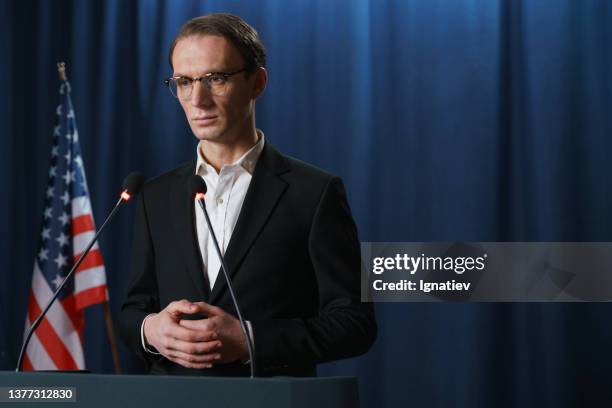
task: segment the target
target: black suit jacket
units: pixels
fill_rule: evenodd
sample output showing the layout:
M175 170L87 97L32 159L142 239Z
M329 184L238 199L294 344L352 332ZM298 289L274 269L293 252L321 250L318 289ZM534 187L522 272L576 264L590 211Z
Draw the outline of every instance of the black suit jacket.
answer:
M360 250L357 233L340 179L312 166L283 155L266 142L253 174L238 220L225 254L225 258L244 318L252 322L258 375L313 375L317 363L355 356L367 351L375 339L377 331L372 305L360 302ZM220 274L211 292L206 281L195 229L195 205L187 190L187 179L195 173L195 161L145 183L137 204L128 290L120 318L120 332L130 348L146 360L152 373L191 375L248 375L248 367L238 362L203 370L187 369L164 358L156 359L143 351L140 339L141 323L147 314L159 311L175 300L206 301L236 315L224 278Z

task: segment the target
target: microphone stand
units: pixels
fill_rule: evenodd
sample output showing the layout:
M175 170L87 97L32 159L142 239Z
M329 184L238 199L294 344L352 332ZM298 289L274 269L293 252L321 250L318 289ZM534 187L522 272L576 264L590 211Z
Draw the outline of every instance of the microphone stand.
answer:
M216 251L221 263L221 268L225 278L228 288L231 297L244 335L247 342L247 345L250 363L250 378L255 378L255 370L254 347L245 321L242 316L231 282L229 275L227 271L228 269L221 251L215 234L210 221L209 216L203 201L204 195L203 193L196 194L196 198L204 214L206 222L214 244Z

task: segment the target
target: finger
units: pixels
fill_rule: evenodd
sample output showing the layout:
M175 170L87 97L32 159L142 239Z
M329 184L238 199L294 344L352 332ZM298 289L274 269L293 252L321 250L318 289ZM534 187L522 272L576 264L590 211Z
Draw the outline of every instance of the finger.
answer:
M190 342L186 342L181 340L173 339L166 339L164 347L168 352L179 351L187 354L198 355L202 355L211 353L216 351L222 347L222 343L218 340L206 342L200 342L196 343Z
M212 368L214 364L210 363L194 363L178 358L174 357L166 356L169 360L175 363L185 367L187 368L198 369L203 369Z
M221 353L209 353L200 355L198 354L190 354L174 350L172 350L167 353L169 357L180 359L190 363L212 363L221 359Z
M187 320L183 319L178 322L179 325L184 328L195 331L202 331L206 333L215 333L216 326L214 318L206 318L208 319L194 320Z
M195 304L185 299L180 300L172 302L164 309L169 313L176 316L182 314L190 314L197 313L199 309Z
M219 316L225 314L225 311L221 308L214 306L204 302L196 302L192 304L194 305L198 308L199 312L207 316Z
M205 342L209 341L216 340L218 336L216 332L209 330L204 330L200 329L196 330L183 326L177 323L172 322L172 323L164 327L163 332L164 336L169 338L181 340L187 342Z

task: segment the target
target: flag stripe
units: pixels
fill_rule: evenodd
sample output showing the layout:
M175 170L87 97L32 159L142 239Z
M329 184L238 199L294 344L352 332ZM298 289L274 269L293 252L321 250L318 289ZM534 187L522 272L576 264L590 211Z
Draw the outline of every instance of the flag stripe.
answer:
M95 230L92 217L89 213L84 215L82 215L72 218L72 232L73 236L86 232L90 231Z
M77 274L88 269L96 267L103 266L104 264L100 250L91 250L84 259L80 266L76 269ZM80 254L74 257L74 262L76 262L80 256Z
M81 325L82 317L82 313L77 311L73 308L64 309L64 302L70 302L69 297L59 302L55 302L48 312L46 318L66 345L73 353L73 359L82 363L80 368L84 368L84 357L79 335L77 331ZM47 284L35 261L32 290L35 300L34 304L41 305L45 305L52 296L51 288ZM64 368L62 365L57 368ZM46 341L42 337L41 341Z
M75 329L75 331L82 342L82 338L81 334L83 325L83 314L76 306L76 300L72 294L64 298L59 301L70 321Z
M31 340L28 346L27 352L24 357L23 366L24 370L28 369L28 365L30 370L56 370L57 368L53 361L49 356L47 352L40 342L39 338L36 331L31 338ZM30 322L28 318L26 318L26 327L30 327Z
M92 231L87 231L74 236L73 241L73 253L77 254L77 259L85 249L95 235L95 230L90 230ZM92 249L98 249L97 241L92 247Z
M78 217L85 214L90 215L92 214L92 210L90 201L88 196L73 197L71 204L72 210L72 218Z
M92 287L88 289L76 294L75 297L77 308L81 309L85 308L94 304L100 303L100 299L107 299L107 285L101 285L96 287Z
M23 370L24 371L33 371L34 369L27 354L24 355L22 366Z
M84 270L75 275L75 294L82 292L91 288L106 284L105 274L99 272L104 270L104 266L100 266Z
M45 316L37 329L37 334L42 341L40 342L56 366L74 370L79 368L68 348L66 346L56 332ZM28 314L29 320L33 322L41 313L42 311L35 299L32 291L31 293L28 308Z

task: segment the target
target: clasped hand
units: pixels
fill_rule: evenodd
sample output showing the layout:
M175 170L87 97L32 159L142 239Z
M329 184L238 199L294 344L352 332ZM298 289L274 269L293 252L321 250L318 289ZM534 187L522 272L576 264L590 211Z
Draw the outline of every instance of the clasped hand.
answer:
M219 307L213 306L204 302L190 302L186 300L179 300L171 303L159 313L149 316L144 323L144 334L146 343L154 347L165 357L171 361L184 367L197 369L212 368L213 364L229 363L246 357L248 353L246 342L239 320ZM184 320L183 315L203 314L208 318L196 320Z

